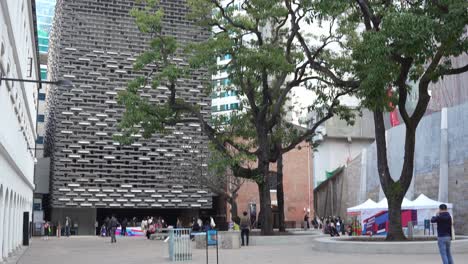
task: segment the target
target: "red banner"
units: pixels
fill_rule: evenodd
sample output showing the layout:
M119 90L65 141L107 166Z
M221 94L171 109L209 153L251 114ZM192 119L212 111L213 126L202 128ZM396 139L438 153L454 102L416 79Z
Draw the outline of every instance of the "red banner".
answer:
M391 110L390 115L390 123L392 127L398 126L400 123L398 116L397 108L395 107L391 101L390 100L389 105ZM393 93L393 92L390 87L387 92L387 94L389 98L392 97Z

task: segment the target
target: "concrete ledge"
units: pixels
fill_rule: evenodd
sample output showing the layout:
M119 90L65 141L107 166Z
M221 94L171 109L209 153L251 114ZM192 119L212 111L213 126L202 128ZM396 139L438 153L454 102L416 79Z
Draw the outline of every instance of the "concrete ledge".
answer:
M250 245L292 245L312 243L317 236L318 235L308 234L302 234L300 235L291 235L269 236L250 236L249 246Z
M346 241L342 238L321 237L316 239L315 238L314 248L316 251L323 252L333 252L343 254L403 254L401 255L410 254L439 254L437 243L437 241L421 241L399 242L385 242L381 241L377 242L359 241ZM453 254L460 253L464 253L468 252L468 237L464 236L457 236L458 240L452 241L451 249Z
M241 244L240 239L240 231L220 231L218 232L219 240L219 245L218 243L219 248L224 249L239 249ZM206 234L204 233L200 233L195 235L195 245L196 249L202 249L206 248Z

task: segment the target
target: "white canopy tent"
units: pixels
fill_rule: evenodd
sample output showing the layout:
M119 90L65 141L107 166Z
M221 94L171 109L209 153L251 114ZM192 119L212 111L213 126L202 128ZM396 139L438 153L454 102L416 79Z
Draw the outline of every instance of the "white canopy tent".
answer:
M377 205L377 203L371 199L369 199L363 203L353 207L348 208L347 211L349 213L355 213L360 212L363 210L375 209Z
M382 209L387 210L388 208L388 202L387 198L385 198L383 199L377 203L377 207L378 209ZM402 204L402 209L413 209L413 202L406 198L404 198Z
M412 205L414 209L434 209L434 210L438 209L440 204L442 204L442 202L436 201L429 198L425 195L424 194L420 194L413 202L412 200ZM449 203L444 203L447 205L448 209L452 209L453 208L453 204Z
M424 220L429 219L436 214L439 207L442 202L437 201L429 198L426 195L422 194L412 201L406 198L403 199L402 206L402 210L416 210L417 212L418 226L424 226ZM363 203L353 207L347 209L348 214L353 215L359 215L361 220L362 221L382 211L388 211L388 202L386 197L377 203L370 199ZM448 206L448 210L452 215L453 204L449 203L444 203Z

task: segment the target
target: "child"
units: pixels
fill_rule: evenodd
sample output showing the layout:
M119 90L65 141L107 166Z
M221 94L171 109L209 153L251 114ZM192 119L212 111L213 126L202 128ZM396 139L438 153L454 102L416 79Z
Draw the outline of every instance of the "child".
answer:
M101 227L100 234L101 232L101 237L106 237L106 227L104 223Z
M45 234L44 240L48 240L49 238L49 234L50 236L51 229L50 225L48 221L47 220L44 224L44 236Z

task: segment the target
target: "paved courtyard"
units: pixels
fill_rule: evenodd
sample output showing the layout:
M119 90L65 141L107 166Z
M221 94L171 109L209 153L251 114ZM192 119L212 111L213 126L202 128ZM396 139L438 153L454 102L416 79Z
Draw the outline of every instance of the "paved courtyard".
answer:
M151 241L141 238L118 238L118 243L111 244L110 239L95 237L72 237L68 238L52 238L46 241L37 238L33 239L31 246L19 252L17 256L10 259L7 263L30 264L111 264L171 263L168 259L168 253L167 244L160 241ZM437 264L441 263L439 255L353 255L336 252L323 253L314 251L314 244L254 246L248 247L237 250L220 250L219 263L223 264L272 263L323 263L372 264L377 263L382 264L389 263L412 263ZM206 263L205 250L193 249L193 259L190 263ZM454 255L456 263L463 263L468 257L468 250L466 254ZM216 263L215 251L210 249L209 263Z

